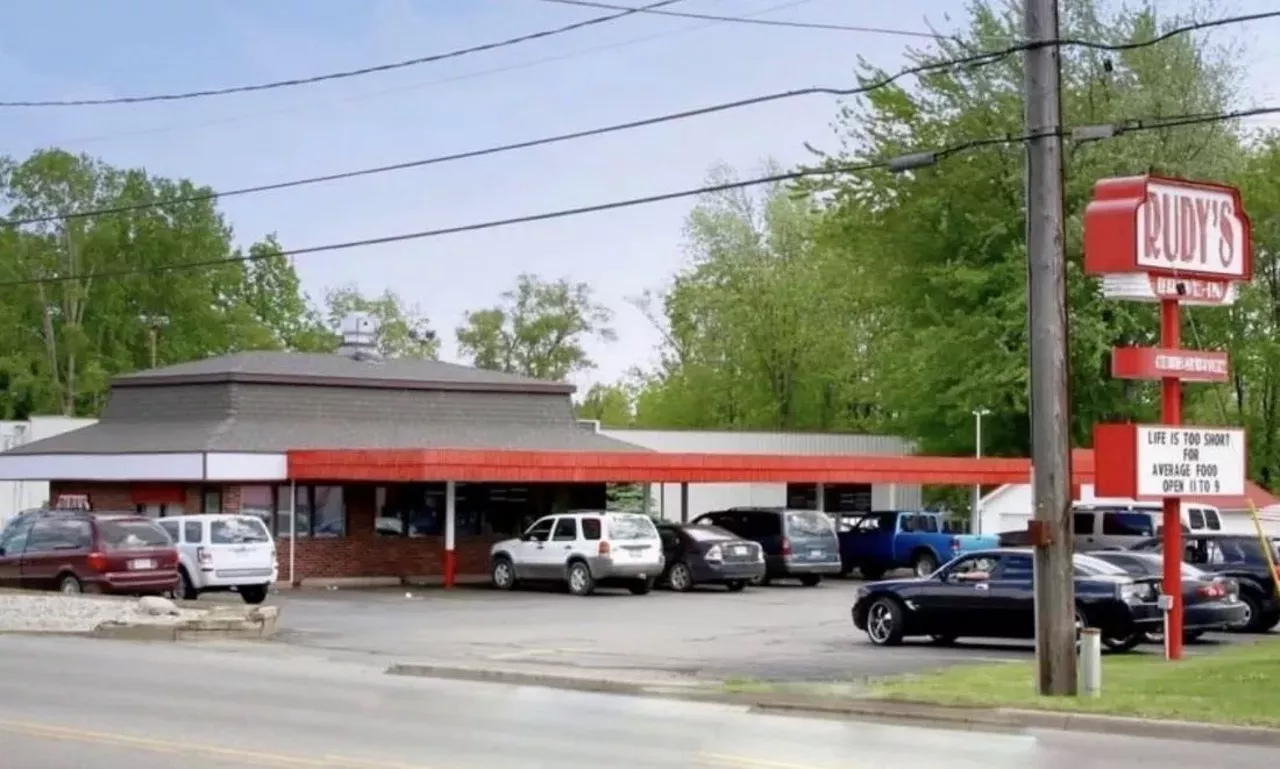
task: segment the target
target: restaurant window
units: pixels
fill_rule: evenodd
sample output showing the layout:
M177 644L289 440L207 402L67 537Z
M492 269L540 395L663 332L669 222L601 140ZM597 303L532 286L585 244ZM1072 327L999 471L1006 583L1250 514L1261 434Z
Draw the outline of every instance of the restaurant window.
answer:
M205 514L218 514L222 513L222 491L220 487L204 487L202 490L202 508L201 512Z
M258 517L271 529L274 508L274 489L270 486L245 486L240 488L240 503L239 510L241 514Z
M517 536L531 523L546 512L542 494L537 494L537 487L525 485L456 483L455 488L455 533L460 536ZM380 494L375 526L377 534L385 536L418 538L444 535L446 504L446 483L411 483L389 486Z
M178 516L185 514L184 506L180 503L165 503L161 504L153 503L141 503L136 505L137 514L151 518L160 518Z
M872 486L868 484L824 484L822 490L823 511L829 513L871 513L872 503ZM802 510L818 510L818 485L811 483L789 483L786 489L786 505L789 509Z
M296 530L299 537L335 538L346 536L346 509L342 486L296 486L292 513L296 518ZM273 529L277 538L291 536L293 528L290 516L290 487L282 486L276 489L275 517Z

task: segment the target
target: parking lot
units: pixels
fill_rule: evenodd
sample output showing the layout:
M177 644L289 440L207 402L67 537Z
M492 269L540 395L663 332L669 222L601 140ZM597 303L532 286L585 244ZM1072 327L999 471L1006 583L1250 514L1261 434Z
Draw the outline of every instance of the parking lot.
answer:
M712 587L681 595L661 590L639 597L620 591L604 591L585 599L554 592L501 592L479 587L463 587L450 591L418 588L284 592L272 600L282 605L282 642L314 648L379 655L393 661L588 674L651 677L654 682L676 678L709 680L735 678L799 681L845 681L904 673L965 663L1026 660L1033 655L1029 644L974 641L947 648L921 641L894 648L876 648L851 625L850 609L858 582L833 579L813 589L782 584L733 594ZM1221 636L1187 647L1191 654L1240 637Z

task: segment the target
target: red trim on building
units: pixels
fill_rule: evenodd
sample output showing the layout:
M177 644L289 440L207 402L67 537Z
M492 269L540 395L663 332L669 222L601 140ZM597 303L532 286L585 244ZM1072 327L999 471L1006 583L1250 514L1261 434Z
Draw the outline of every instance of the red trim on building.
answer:
M186 490L181 484L160 484L136 483L130 487L132 502L136 505L183 504L186 499Z
M562 452L447 450L309 450L288 452L288 472L291 479L301 481L413 482L418 481L519 482L660 482L719 483L728 482L797 483L907 483L927 485L996 485L1027 482L1030 466L1026 459L901 456L693 454L689 453Z

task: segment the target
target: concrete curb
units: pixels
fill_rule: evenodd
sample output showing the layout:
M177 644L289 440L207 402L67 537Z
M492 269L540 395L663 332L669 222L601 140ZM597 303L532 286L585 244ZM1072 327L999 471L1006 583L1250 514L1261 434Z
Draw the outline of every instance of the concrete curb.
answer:
M257 640L269 638L278 632L279 606L257 606L242 614L238 612L222 613L213 610L205 617L172 623L135 623L105 622L96 627L89 635L100 638L141 641Z
M896 723L911 722L926 726L981 731L999 731L1029 729L1051 729L1071 732L1113 734L1148 738L1280 747L1280 729L1109 716L1074 712L947 706L891 699L837 699L785 693L738 693L687 685L649 685L624 681L508 670L432 664L395 664L386 669L386 674L555 688L586 692L669 698L746 706L760 712L834 716Z

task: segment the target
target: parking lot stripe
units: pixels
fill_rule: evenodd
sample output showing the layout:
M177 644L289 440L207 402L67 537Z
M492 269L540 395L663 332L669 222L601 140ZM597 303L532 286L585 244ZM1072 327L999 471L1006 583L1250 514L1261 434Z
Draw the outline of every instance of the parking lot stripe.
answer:
M701 764L729 769L826 769L816 765L782 762L746 756L708 753L702 753L697 756L696 760ZM855 768L845 765L839 769L853 769Z

